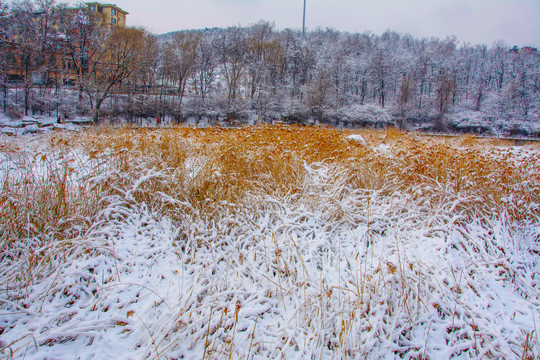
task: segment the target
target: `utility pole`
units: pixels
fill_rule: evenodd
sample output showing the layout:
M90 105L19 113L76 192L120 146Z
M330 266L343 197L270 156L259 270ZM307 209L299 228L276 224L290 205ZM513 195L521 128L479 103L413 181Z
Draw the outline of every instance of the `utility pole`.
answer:
M303 20L302 37L304 41L305 39L305 24L306 8L306 0L304 0L303 15Z

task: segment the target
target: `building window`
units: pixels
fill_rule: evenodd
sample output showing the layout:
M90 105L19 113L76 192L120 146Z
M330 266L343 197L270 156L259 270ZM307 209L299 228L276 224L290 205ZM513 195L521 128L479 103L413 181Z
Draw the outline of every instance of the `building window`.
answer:
M112 24L117 24L117 19L116 18L112 18Z
M103 13L103 7L102 6L99 6L98 5L97 10L99 13Z
M96 6L94 5L89 5L89 9L91 12L95 12L96 10Z
M116 16L117 14L117 10L115 9L111 9L111 14L112 16Z

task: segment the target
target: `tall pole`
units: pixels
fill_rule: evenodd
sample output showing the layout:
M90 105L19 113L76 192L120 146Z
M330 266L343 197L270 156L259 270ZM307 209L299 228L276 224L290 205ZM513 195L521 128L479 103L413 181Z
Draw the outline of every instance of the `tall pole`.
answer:
M306 0L304 0L303 15L303 24L302 35L304 41L305 39L305 23L306 7Z

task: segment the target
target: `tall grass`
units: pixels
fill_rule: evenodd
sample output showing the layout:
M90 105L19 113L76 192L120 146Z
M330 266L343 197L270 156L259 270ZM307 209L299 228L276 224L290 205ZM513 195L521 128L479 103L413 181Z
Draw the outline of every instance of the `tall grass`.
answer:
M176 316L160 324L148 324L137 314L152 339L149 353L156 357L179 344L168 335L181 334L189 338L193 349L200 345L202 358L284 355L289 348L320 358L332 354L345 358L369 353L373 338L393 342L393 353L426 358L427 344L411 344L417 324L425 325L427 313L449 322L459 318L461 328L483 344L494 341L488 333L478 334L475 314L458 304L454 310L440 303L460 296L465 291L475 293L474 272L466 274L468 285L450 267L448 279L439 285L427 260L412 258L400 248L401 235L418 236L412 229L421 221L423 236L428 239L455 226L463 226L449 248L465 252L480 262L503 253L492 230L476 234L486 242L469 241L468 224L484 223L488 230L495 218L507 219L508 224L538 223L540 216L540 151L532 148L515 151L507 144L467 137L444 139L393 130L354 132L363 136L365 143L349 139L352 131L315 127L279 126L259 126L234 129L214 128L208 129L178 128L157 130L97 128L78 134L56 133L23 147L24 138L5 142L0 150L0 240L1 286L5 300L29 302L39 280L60 273L62 263L74 257L112 255L115 267L100 278L93 270L82 277L89 284L100 281L102 286L120 281L122 268L109 228L122 237L122 225L140 208L158 218L169 218L176 230L171 236L179 262L187 266L203 261L198 281L204 292L182 298ZM282 332L284 324L275 325L280 332L271 350L261 334L271 333L262 320L268 313L258 315L253 324L241 323L244 298L229 294L216 269L222 262L257 285L268 284L265 297L278 299L278 312L293 308L296 326L305 329L301 337ZM53 282L39 298L43 303L58 286ZM452 340L458 325L439 330ZM527 334L523 351L533 353L532 337ZM24 262L28 271L24 275L14 270L16 262ZM488 345L471 345L478 356ZM487 262L489 266L511 274L504 266ZM105 313L113 305L96 302ZM442 294L439 302L432 300L435 290ZM249 344L249 349L236 348L239 341ZM317 236L334 240L329 244L318 241ZM125 327L132 317L115 322ZM309 340L318 353L310 352ZM209 295L214 296L211 303L204 302ZM268 300L261 299L259 305L264 307ZM145 232L147 218L139 231ZM335 269L337 276L323 269ZM493 354L502 351L494 345Z
M515 219L538 219L538 210L534 205L540 203L540 156L537 152L520 161L515 160L511 152L470 137L451 139L435 139L412 133L403 134L393 130L361 132L369 146L346 139L350 131L315 127L279 126L259 126L236 129L211 128L207 129L180 128L161 130L99 128L76 134L51 135L46 144L37 149L16 148L16 143L3 146L4 165L0 201L1 244L4 249L23 239L60 240L82 234L90 227L98 213L108 204L110 196L120 196L124 201L151 206L170 216L186 213L186 206L196 211L199 216L219 216L222 204L233 204L238 207L251 206L259 199L269 197L301 202L309 206L333 206L316 198L326 191L332 191L336 200L345 197L352 191L381 191L386 194L403 193L415 201L449 207L456 213L478 217L496 213ZM317 164L332 164L333 177L332 184L305 184L306 169Z
M538 163L537 153L521 163L513 162L509 153L470 137L437 140L413 134L402 134L391 129L381 132L363 131L363 135L369 143L367 147L357 142L344 140L349 131L311 127L282 126L278 127L261 126L241 129L202 129L180 128L160 131L124 129L120 131L108 129L94 131L72 141L83 148L91 156L107 154L114 169L125 176L137 179L147 170L163 171L159 181L149 181L137 190L141 193L155 194L163 192L169 196L186 200L197 207L205 207L208 202L217 203L223 201L240 202L248 194L257 196L296 194L302 193L304 166L316 163L331 163L339 168L336 175L345 187L371 190L402 191L424 198L428 195L434 201L442 201L451 197L458 197L463 201L458 207L463 210L474 207L475 212L486 213L508 211L512 217L526 217L530 215L526 205L538 202L538 173L534 170ZM510 198L519 198L519 205L510 203Z

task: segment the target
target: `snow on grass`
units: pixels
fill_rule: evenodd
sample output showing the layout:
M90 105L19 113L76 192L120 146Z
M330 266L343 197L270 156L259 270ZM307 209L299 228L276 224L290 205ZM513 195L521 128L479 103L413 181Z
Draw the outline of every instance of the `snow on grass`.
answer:
M389 358L523 359L540 356L537 327L540 322L539 277L540 152L534 148L496 146L467 138L437 141L412 134L403 135L393 131L360 133L367 146L347 139L351 132L316 128L258 127L232 130L212 129L143 131L103 129L94 132L48 135L28 144L25 136L2 144L0 163L3 187L1 195L0 345L2 357L34 359L53 358L171 358Z
M357 141L362 144L362 145L367 146L367 143L363 137L359 134L355 134L347 136L347 140L348 139L352 141Z

